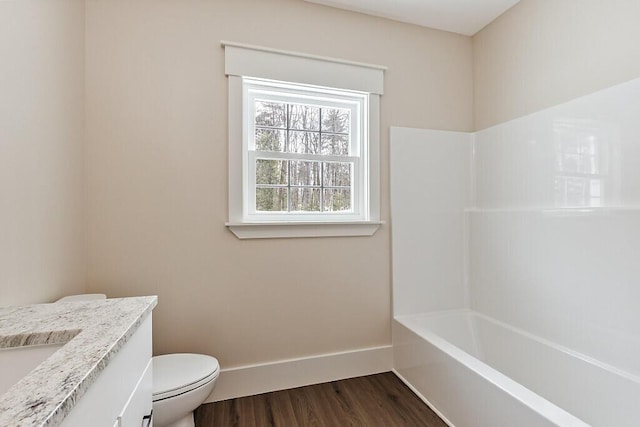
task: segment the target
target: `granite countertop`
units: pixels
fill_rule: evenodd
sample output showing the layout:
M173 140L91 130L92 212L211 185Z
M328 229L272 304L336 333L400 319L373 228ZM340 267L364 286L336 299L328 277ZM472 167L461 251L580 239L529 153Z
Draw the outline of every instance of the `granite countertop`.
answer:
M0 426L22 427L59 425L113 357L123 346L148 316L157 303L157 296L140 297L46 304L0 308L0 351L4 348L46 344L65 344L30 373L0 396Z

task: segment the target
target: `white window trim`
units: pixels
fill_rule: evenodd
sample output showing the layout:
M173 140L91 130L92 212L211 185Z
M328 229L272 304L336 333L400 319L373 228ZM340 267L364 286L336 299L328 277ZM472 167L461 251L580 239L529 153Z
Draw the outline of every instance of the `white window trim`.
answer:
M239 239L260 238L353 236L372 236L382 223L380 219L380 108L379 104L382 88L384 67L252 46L223 42L225 49L225 71L229 79L229 221L225 224ZM369 188L368 195L369 214L366 220L345 221L335 220L306 222L298 221L249 222L245 220L243 186L247 184L243 172L243 133L245 129L243 125L243 86L242 77L277 80L295 83L369 92L369 112L366 125L369 136L368 148Z
M383 78L386 67L363 63L269 48L245 44L222 41L222 45L225 50L225 75L241 76L340 89L364 92L379 95L383 95Z

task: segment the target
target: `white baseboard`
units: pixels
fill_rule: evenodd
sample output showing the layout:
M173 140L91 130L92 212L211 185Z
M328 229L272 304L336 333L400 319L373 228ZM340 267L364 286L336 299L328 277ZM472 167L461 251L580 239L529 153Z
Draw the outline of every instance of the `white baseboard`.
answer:
M222 369L213 392L204 403L206 403L286 389L378 373L392 371L392 345L321 355L227 369Z

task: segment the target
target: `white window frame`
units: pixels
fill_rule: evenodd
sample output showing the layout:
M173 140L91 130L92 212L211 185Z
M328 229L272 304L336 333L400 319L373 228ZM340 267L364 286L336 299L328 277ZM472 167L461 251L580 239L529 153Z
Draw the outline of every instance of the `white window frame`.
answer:
M229 221L225 224L239 238L313 237L334 236L370 236L380 227L379 128L379 98L382 92L383 67L232 43L222 42L225 49L225 71L229 79ZM362 141L358 155L360 165L353 183L359 183L354 196L353 213L255 213L255 151L251 150L254 139L251 131L254 111L252 94L260 90L261 85L267 90L271 86L282 89L292 97L312 97L314 93L322 97L322 92L332 95L341 93L346 101L353 102L359 98L362 111L361 122L353 124Z

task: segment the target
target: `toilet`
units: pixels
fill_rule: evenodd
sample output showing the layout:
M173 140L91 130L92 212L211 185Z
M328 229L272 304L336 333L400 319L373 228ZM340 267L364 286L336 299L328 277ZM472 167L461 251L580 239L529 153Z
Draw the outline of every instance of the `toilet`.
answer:
M219 363L216 358L208 355L185 353L169 354L152 357L153 393L153 427L195 427L193 411L204 402L213 390L220 371ZM106 298L105 294L83 294L65 297L55 302L85 301Z
M205 401L212 391L219 374L219 365L216 358L200 354L169 354L152 357L153 379L153 427L194 427L193 411Z

